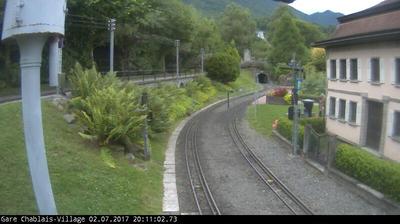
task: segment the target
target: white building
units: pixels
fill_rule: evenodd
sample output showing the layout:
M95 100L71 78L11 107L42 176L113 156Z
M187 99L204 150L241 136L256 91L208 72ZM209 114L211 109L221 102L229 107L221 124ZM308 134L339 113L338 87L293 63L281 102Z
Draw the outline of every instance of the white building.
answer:
M358 145L375 154L393 160L400 161L400 0L386 0L378 5L363 11L339 18L339 23L333 37L328 40L317 42L315 46L327 48L327 71L328 81L327 104L327 132L338 135L341 140Z

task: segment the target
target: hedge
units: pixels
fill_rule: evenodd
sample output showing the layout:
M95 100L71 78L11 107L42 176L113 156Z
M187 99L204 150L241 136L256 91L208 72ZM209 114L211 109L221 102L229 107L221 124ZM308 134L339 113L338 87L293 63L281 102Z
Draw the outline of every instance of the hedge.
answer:
M303 148L304 129L306 125L310 124L314 130L318 133L322 134L325 133L325 122L323 118L304 118L300 120L299 124L299 146ZM277 129L278 132L288 140L291 141L292 139L293 122L289 120L286 118L281 118L279 122Z
M287 118L283 118L279 120L279 123L277 129L278 132L289 141L293 140L292 139L293 126L293 122L287 119ZM302 149L303 145L304 131L304 126L300 125L299 126L299 145Z
M378 158L359 148L346 144L342 144L338 146L338 150L336 154L336 167L346 174L357 179L367 185L383 193L389 197L399 202L400 202L400 164L386 160Z
M321 134L325 133L326 128L326 124L324 118L318 117L315 117L311 118L305 118L300 120L300 123L302 126L311 125L314 130L318 133Z

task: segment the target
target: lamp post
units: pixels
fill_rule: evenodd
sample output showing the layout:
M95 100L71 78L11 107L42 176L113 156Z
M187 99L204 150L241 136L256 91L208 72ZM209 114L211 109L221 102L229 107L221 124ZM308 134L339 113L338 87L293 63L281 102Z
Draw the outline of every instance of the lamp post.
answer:
M203 48L201 48L201 73L204 73L204 61L205 49Z
M179 54L180 40L176 40L175 42L176 46L176 70L177 82L180 76L179 65L180 67L179 62Z
M114 72L114 38L116 26L116 20L114 19L110 19L109 22L110 40L110 71L111 73Z
M293 117L293 132L292 137L293 151L293 155L296 155L299 149L298 142L299 123L298 102L299 80L299 72L302 71L302 68L295 58L295 53L289 65L293 72L294 87L292 93L292 102L294 110Z

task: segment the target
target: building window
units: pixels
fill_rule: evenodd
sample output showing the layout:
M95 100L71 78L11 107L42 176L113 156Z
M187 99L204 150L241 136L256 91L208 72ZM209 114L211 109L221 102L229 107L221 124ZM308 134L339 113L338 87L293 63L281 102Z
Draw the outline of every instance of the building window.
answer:
M329 113L330 117L335 117L336 115L336 99L335 97L331 97L330 100L330 108Z
M356 123L357 117L357 103L355 102L350 102L349 107L349 122L352 123Z
M394 114L394 122L393 137L400 138L400 112L396 111Z
M374 82L379 83L381 79L380 78L380 62L379 58L372 58L371 61L371 81Z
M342 80L346 80L347 78L347 64L346 59L341 59L340 62L340 79Z
M356 59L351 59L350 62L350 80L358 80L358 60Z
M337 69L336 64L336 60L331 60L330 63L330 79L337 79L336 71Z
M338 118L341 120L345 120L346 112L346 100L340 99L339 102L339 114Z
M396 58L395 63L395 84L400 85L400 58Z

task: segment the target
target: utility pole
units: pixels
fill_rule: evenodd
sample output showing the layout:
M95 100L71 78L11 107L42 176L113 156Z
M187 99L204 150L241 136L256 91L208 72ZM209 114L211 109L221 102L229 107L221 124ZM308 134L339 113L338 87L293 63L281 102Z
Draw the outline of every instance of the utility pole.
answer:
M179 66L180 66L179 63L179 54L180 40L176 40L175 44L176 42L176 70L177 82L179 78L180 77Z
M204 61L205 49L203 48L201 48L201 73L204 73Z
M297 63L295 57L295 53L289 65L293 72L294 86L294 87L292 95L292 102L294 110L293 127L292 137L293 151L293 155L296 155L299 149L298 141L299 125L299 120L298 105L298 101L299 81L299 72L303 70L299 63Z
M144 157L146 161L150 160L151 155L151 151L148 142L148 113L147 115L146 113L146 117L144 121L143 135L144 141ZM145 111L146 111L147 114L148 103L148 96L147 92L144 92L142 96L141 103L142 105L146 107Z
M110 71L111 73L114 72L114 35L116 27L116 20L114 19L110 19L109 22L110 40Z

